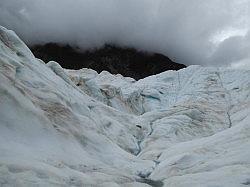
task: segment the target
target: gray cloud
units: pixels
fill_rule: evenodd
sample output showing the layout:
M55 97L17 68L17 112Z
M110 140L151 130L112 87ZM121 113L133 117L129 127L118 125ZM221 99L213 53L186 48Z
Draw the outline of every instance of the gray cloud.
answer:
M249 33L245 36L234 36L229 38L225 40L219 45L217 49L214 53L210 59L211 63L218 64L216 63L224 62L228 64L236 63L241 61L245 59L250 57L250 33Z
M160 52L166 54L178 62L188 64L219 65L228 65L240 60L246 62L249 58L249 35L246 34L250 28L249 20L250 16L250 0L212 0L208 1L200 0L191 0L187 1L175 0L70 0L0 0L0 24L17 32L23 40L30 44L53 42L67 43L85 48L98 47L108 42L135 47L139 49Z

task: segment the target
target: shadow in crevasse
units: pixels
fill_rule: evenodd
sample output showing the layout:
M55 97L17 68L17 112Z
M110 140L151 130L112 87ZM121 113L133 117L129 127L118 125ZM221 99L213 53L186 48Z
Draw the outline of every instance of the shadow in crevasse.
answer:
M161 187L165 184L161 181L157 181L145 178L141 178L136 180L138 182L147 184L153 187Z

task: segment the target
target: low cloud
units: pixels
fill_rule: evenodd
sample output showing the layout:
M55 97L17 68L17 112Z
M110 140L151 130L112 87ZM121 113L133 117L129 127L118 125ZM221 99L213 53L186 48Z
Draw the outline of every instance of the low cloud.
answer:
M65 43L81 47L81 49L99 47L105 43L113 43L124 46L131 46L139 49L163 53L178 62L186 64L219 65L229 65L238 62L250 63L249 58L249 46L250 40L249 33L250 25L249 21L250 15L250 0L212 0L208 1L200 0L191 0L187 1L173 0L67 0L0 0L0 24L17 32L22 39L29 44L38 44L52 42Z

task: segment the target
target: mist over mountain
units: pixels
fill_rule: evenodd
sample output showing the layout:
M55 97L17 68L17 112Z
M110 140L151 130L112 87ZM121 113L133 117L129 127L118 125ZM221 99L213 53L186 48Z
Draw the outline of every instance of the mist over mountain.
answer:
M100 48L87 51L83 51L78 48L72 47L68 45L61 45L53 43L42 45L37 45L30 47L32 51L36 57L41 59L46 62L52 61L53 60L58 62L63 68L70 69L75 69L90 68L100 73L105 70L113 74L121 74L127 77L131 77L137 80L169 70L178 70L186 67L185 65L176 63L171 60L167 57L161 54L145 52L146 51L139 51L133 48L125 47L120 47L111 44L107 44Z
M52 43L68 44L72 46L78 46L83 49L89 49L103 46L106 43L112 43L121 46L129 46L139 50L152 51L156 53L164 54L176 62L188 65L192 64L196 64L212 66L226 66L243 67L249 65L250 37L249 31L250 25L249 19L250 15L250 0L190 0L186 1L174 0L104 0L41 0L37 1L31 0L0 0L0 24L8 28L14 30L28 45Z

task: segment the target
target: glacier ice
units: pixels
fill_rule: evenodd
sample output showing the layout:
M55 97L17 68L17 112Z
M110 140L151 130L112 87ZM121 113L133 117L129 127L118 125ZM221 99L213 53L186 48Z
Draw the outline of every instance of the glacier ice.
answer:
M0 186L127 186L181 186L245 186L250 184L250 69L239 69L193 66L177 71L169 71L142 79L138 81L119 75L113 75L104 71L99 74L92 69L68 70L61 68L59 64L55 62L44 63L35 57L15 33L0 26Z

